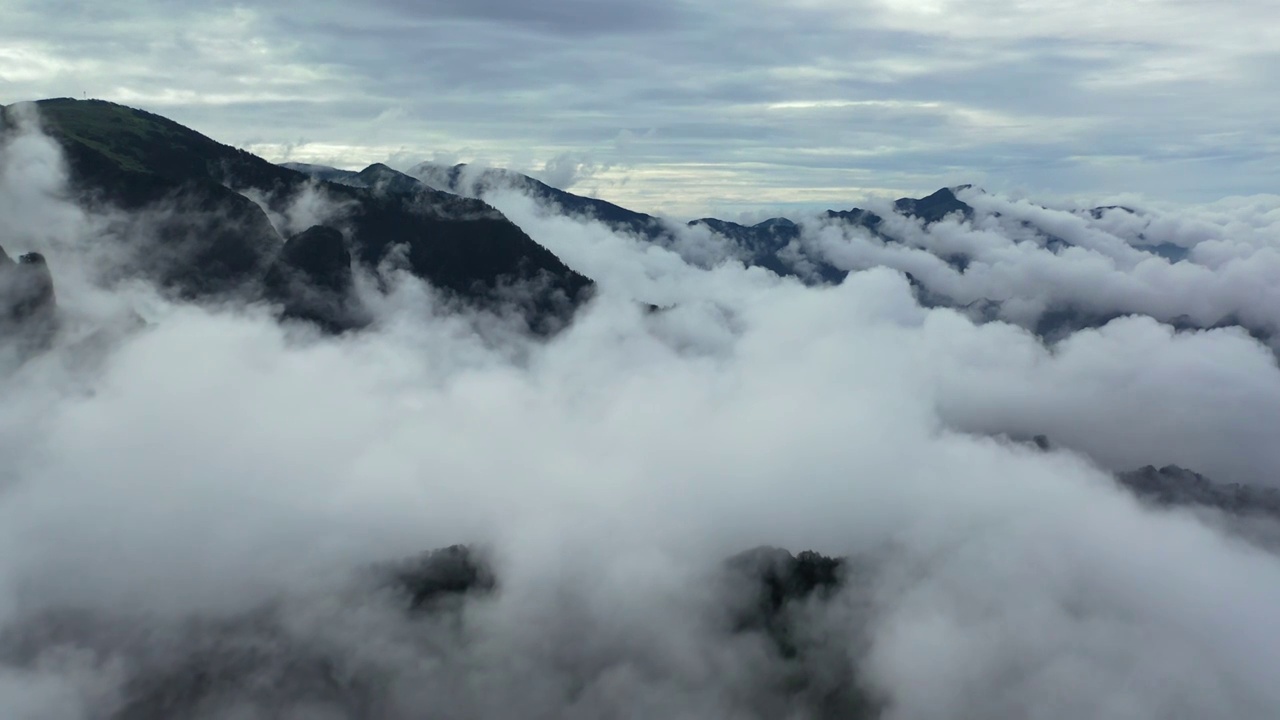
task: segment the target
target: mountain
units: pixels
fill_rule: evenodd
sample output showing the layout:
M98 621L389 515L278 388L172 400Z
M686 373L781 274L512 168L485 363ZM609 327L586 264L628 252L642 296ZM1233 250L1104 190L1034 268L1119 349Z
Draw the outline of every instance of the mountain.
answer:
M335 183L351 187L367 189L379 195L391 194L411 196L435 194L439 196L438 191L415 178L395 170L381 163L375 163L360 171L344 170L320 165L285 162L281 167L297 171L316 179Z
M593 282L572 270L483 201L436 191L406 177L393 187L370 177L364 186L304 174L218 142L163 117L121 105L95 100L54 99L34 103L44 132L60 144L69 166L71 189L80 204L103 211L122 210L107 239L118 245L116 275L147 277L180 296L262 298L282 303L287 315L315 321L335 331L360 325L350 297L317 304L315 295L349 294L350 283L337 287L300 267L327 254L329 263L347 257L337 252L338 236L356 269L371 270L402 257L409 271L448 294L481 307L516 310L534 331L550 332L563 325L591 292ZM316 222L291 228L300 202L320 203L327 213ZM0 133L15 132L19 125L17 105L0 111ZM328 231L311 231L312 224L326 226ZM291 242L308 246L289 250Z
M569 216L598 220L617 230L656 240L667 233L665 223L657 217L631 210L603 200L577 195L553 187L531 177L504 169L474 167L463 164L447 167L430 163L421 163L408 170L408 174L435 188L469 197L481 197L489 191L506 188L523 192L542 204L557 207L561 213Z
M761 267L783 277L794 277L810 284L838 284L849 273L802 245L804 223L835 224L865 230L871 238L884 243L904 243L906 239L889 230L882 214L856 207L842 210L828 210L807 221L776 216L752 226L710 217L688 221L688 228L705 228L726 240L728 256L749 266ZM471 197L481 197L492 190L506 188L523 192L538 202L566 215L600 221L614 229L680 252L679 244L671 225L661 219L604 201L556 189L528 176L506 170L458 165L448 167L424 162L406 172L433 187ZM926 227L952 217L972 222L976 211L956 194L973 186L963 185L952 188L942 188L922 198L900 198L892 204L893 212L919 221ZM1031 330L1047 339L1056 339L1081 328L1101 326L1118 315L1089 314L1075 307L1051 308ZM1000 304L990 300L961 305L936 292L909 271L907 277L922 304L929 307L953 307L982 322L995 319ZM1072 244L1029 224L1027 229L1038 236L1050 251L1059 252ZM940 258L953 269L963 274L972 258L958 250ZM291 166L315 177L328 177L335 173L346 173L351 183L356 173L318 166ZM700 258L685 257L696 265ZM1095 211L1099 218L1105 209Z
M450 167L422 162L408 170L408 174L435 188L471 197L483 197L486 192L505 188L520 191L542 204L556 208L565 215L600 221L618 231L625 232L664 246L675 245L672 228L665 220L599 199L578 195L552 187L529 176L503 169L477 168L462 164ZM837 283L848 273L814 257L801 258L792 244L799 240L802 224L786 217L775 217L750 226L714 218L702 218L686 223L691 227L704 226L731 242L733 257L748 265L766 268L782 276L797 277L808 282ZM955 192L971 186L944 188L923 198L901 198L894 203L894 209L901 214L922 220L926 225L938 222L954 213L963 219L972 219L975 210L956 196ZM882 240L893 242L899 240L881 232L882 217L859 207L846 210L827 210L819 220L863 227ZM333 172L331 168L311 165L307 171L318 178Z
M957 214L966 220L972 220L974 213L973 208L959 199L955 194L956 191L970 189L969 184L954 188L943 188L921 199L901 198L894 202L894 209L900 214L921 219L927 224L938 222L953 214Z
M1273 488L1247 485L1217 483L1193 471L1173 465L1167 465L1160 468L1149 466L1120 474L1116 477L1121 485L1138 497L1152 504L1163 507L1201 507L1215 509L1235 516L1264 517L1280 522L1280 491Z
M672 229L668 221L602 200L557 189L531 177L505 169L472 167L466 164L447 166L422 162L401 175L415 177L428 186L469 197L481 197L489 191L506 188L516 190L568 216L600 221L619 231L626 232L659 244L670 245ZM739 252L734 255L746 264L763 267L779 274L819 283L838 283L847 273L810 256L806 259L817 268L803 268L787 247L799 239L806 221L777 216L751 226L708 216L687 222L688 227L704 226L732 243ZM974 188L968 184L942 188L921 198L902 197L891 204L894 213L920 221L926 227L950 218L972 222L978 213L957 194ZM855 207L841 210L830 209L818 214L816 221L861 228L885 243L903 242L903 238L886 229L883 216L871 210ZM1026 221L1020 225L1037 239L1044 248L1057 254L1075 245L1032 223ZM343 177L343 181L364 186L367 181L354 179L359 173L315 165L285 164L289 167L319 178ZM1146 251L1175 263L1188 257L1186 248L1165 242L1141 246ZM1139 214L1137 210L1124 206L1103 206L1083 211L1084 215L1098 221L1111 212ZM941 258L961 273L968 266L969 258L961 252ZM381 166L386 172L397 172Z
M1115 473L1114 478L1118 486L1150 506L1162 509L1207 509L1214 510L1239 518L1265 519L1280 524L1280 489L1267 486L1217 482L1194 471L1175 465L1166 465L1159 468L1149 465L1137 469ZM1030 437L1010 438L1044 452L1056 449L1054 443L1045 435L1035 435Z
M739 256L746 264L765 268L780 276L794 276L798 273L794 266L783 259L786 248L800 237L800 226L788 219L777 217L749 226L714 218L702 218L688 222L689 227L704 227L730 241L742 251ZM838 282L844 276L840 273L823 279L829 282Z
M131 239L121 244L123 272L144 275L187 296L222 294L237 290L271 259L281 241L262 208L232 187L268 186L287 183L288 173L248 154L220 144L163 117L106 102L60 99L35 102L43 130L60 144L69 168L71 189L85 206L119 208L129 214L117 234ZM18 108L9 106L3 114L12 117Z
M1076 247L1049 227L1054 222L1011 219L994 210L980 213L960 195L982 192L969 185L942 188L921 198L901 197L888 206L887 212L916 222L912 225L888 221L885 208L875 211L856 207L797 218L775 217L750 226L709 216L687 222L683 228L668 220L634 211L600 199L576 195L508 170L422 163L401 174L381 166L379 173L417 178L428 186L470 197L481 197L497 189L516 189L555 213L602 222L613 229L672 250L691 264L708 267L730 259L811 284L837 284L850 272L835 265L825 250L814 246L812 237L825 226L835 225L863 236L860 257L870 259L883 254L877 243L911 250L897 255L902 270L922 306L956 309L978 323L998 320L1010 299L996 290L974 300L972 293L954 292L959 281L925 273L932 265L923 255L930 254L962 276L976 259L966 247L954 243L946 233L934 235L932 226L948 220L982 224L982 228L999 232L1016 245L1031 247L1058 256ZM1101 310L1072 298L1011 298L1045 307L1020 324L1047 342L1055 342L1080 330L1100 327L1134 311L1125 309ZM1239 325L1264 344L1273 342L1273 334L1266 328L1244 325L1237 316L1228 315L1209 322L1195 321L1186 316L1161 319L1179 329L1207 329ZM1175 263L1188 260L1189 250L1169 242L1155 242L1141 233L1125 240L1135 250ZM342 176L345 182L369 187L371 181L357 173L318 166L291 166L316 178ZM1093 222L1142 213L1126 206L1104 206L1074 212ZM718 239L712 243L687 243L680 238L683 229L704 229ZM1025 314L1025 308L1017 308L1014 314Z

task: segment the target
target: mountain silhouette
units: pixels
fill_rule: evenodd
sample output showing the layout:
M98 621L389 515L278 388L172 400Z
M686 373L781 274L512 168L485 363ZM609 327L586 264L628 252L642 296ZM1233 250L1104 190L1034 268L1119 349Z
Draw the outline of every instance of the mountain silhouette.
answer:
M282 283L281 271L311 251L284 252L289 242L315 243L317 235L280 226L300 198L310 192L334 212L323 221L333 232L324 234L331 253L338 233L355 266L373 270L385 261L402 259L408 270L445 293L481 307L515 311L538 333L561 328L591 292L593 282L568 267L486 203L415 185L414 192L387 192L374 182L362 187L315 178L214 140L159 115L104 101L61 99L34 102L43 130L61 146L70 172L70 187L77 201L90 208L124 210L123 218L114 233L118 274L145 277L180 296L265 298L282 302L288 315L314 320L333 330L359 326L353 314L324 315L303 291L300 297L281 297L282 288L300 288L315 278L303 272L294 283ZM13 132L19 125L16 105L0 111L1 132Z
M660 245L671 246L675 241L670 221L595 198L579 195L550 186L532 177L505 169L472 167L466 164L446 166L421 162L404 173L434 188L470 197L483 197L488 191L513 189L567 216L600 221L613 229ZM811 256L800 258L788 249L801 235L801 224L791 218L775 217L750 226L711 217L688 221L688 227L706 227L734 244L734 257L747 265L765 268L781 276L796 277L811 283L830 284L840 282L848 272ZM900 198L893 206L898 213L919 220L927 225L941 221L952 215L967 220L973 217L974 209L959 199L955 192L971 186L943 188L923 198ZM896 242L897 238L880 232L883 218L874 212L859 208L827 210L819 220L864 228L883 241ZM334 173L357 174L321 166L290 166L317 177L332 177Z

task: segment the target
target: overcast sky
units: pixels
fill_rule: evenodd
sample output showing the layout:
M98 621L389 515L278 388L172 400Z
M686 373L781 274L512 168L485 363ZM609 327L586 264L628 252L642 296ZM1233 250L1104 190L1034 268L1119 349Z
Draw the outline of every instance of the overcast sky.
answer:
M1272 0L743 0L733 3L702 0L371 0L367 2L102 2L0 0L0 103L53 96L100 97L162 113L213 137L269 157L357 167L380 160L403 167L420 160L479 161L531 171L561 186L644 210L686 216L805 206L848 207L871 195L918 193L961 182L1041 194L1134 194L1193 202L1276 190L1280 169L1280 5Z

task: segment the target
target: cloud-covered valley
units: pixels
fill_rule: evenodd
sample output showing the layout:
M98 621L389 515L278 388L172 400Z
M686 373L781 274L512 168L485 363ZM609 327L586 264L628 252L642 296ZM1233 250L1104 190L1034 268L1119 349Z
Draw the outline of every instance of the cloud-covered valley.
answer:
M257 297L190 298L143 277L108 272L118 242L142 242L150 217L81 201L58 144L26 124L0 147L0 243L10 255L40 253L56 284L57 324L41 349L5 345L0 390L0 716L20 718L814 717L951 718L1267 718L1280 709L1271 670L1280 660L1280 555L1237 529L1238 517L1150 507L1115 482L1114 471L1178 464L1222 483L1279 484L1280 374L1273 349L1253 336L1276 331L1277 201L1267 196L1190 209L1053 210L994 194L959 191L975 216L928 223L870 203L889 242L863 227L803 217L789 258L855 272L830 285L744 263L740 246L702 226L670 225L663 243L553 210L527 194L497 190L483 198L571 269L594 281L594 291L563 329L532 334L499 308L473 308L394 262L355 267L352 289L369 319L361 328L329 334ZM760 545L843 558L838 586L789 601L763 628L741 623L737 604L755 601L724 561ZM465 542L493 576L418 613L368 575L386 563ZM1048 339L1033 332L1045 311L1066 305L1106 318ZM318 217L345 228L341 203L319 212L312 192L290 217ZM1179 263L1147 251L1163 242L1186 251ZM1048 436L1048 450L1022 440Z

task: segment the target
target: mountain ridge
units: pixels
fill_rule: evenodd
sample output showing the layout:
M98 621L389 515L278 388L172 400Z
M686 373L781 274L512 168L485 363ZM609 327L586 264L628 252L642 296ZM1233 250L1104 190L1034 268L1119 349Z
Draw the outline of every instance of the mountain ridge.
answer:
M990 209L980 210L966 201L982 197L986 192L970 184L945 187L918 198L903 197L879 207L835 209L793 218L777 216L750 225L708 216L683 223L628 209L614 203L557 189L529 176L503 169L421 163L404 172L385 169L444 191L479 197L498 189L515 189L556 214L600 222L613 230L678 253L687 263L706 268L729 259L812 285L837 285L851 272L882 264L876 258L895 253L901 258L912 252L925 252L893 266L904 274L921 306L954 309L980 324L1005 318L1005 303L1013 299L1013 316L1024 314L1028 298L1003 298L989 288L979 297L952 294L958 280L928 273L935 258L961 278L978 257L981 238L956 244L954 231L937 229L938 224L951 221L967 226L966 234L997 229L1019 246L1018 253L1029 247L1055 256L1092 248L1064 239L1052 221L1041 221L1033 212L1023 219ZM1050 344L1081 330L1099 328L1120 317L1146 314L1139 308L1099 308L1079 297L1029 298L1044 305L1032 318L1012 320ZM1238 326L1280 354L1276 331L1265 324L1243 322L1237 314L1195 319L1186 314L1156 318L1180 331ZM1139 232L1133 239L1120 239L1134 258L1153 257L1173 264L1192 261L1189 248ZM867 240L862 250L838 267L826 248L815 248L812 238L830 226L838 226L846 238L860 235ZM1145 212L1122 204L1065 211L1090 223L1110 218L1123 224L1125 216L1142 217ZM710 248L697 242L682 244L681 232L703 229L719 238ZM985 274L999 273L1002 258L985 259ZM335 171L321 166L299 166L310 173ZM354 178L356 171L337 171ZM1051 208L1031 205L1046 212Z
M401 178L414 178L430 188L467 197L479 197L496 189L514 189L545 205L557 208L565 215L602 222L616 231L627 233L657 244L670 246L674 242L672 220L630 209L606 200L577 194L557 188L527 175L505 169L461 164L446 166L423 161L401 173L378 162L360 171L344 170L316 164L286 163L282 166L320 178L326 178L363 187L372 187L370 181L362 176L373 171L394 173ZM737 243L741 251L740 257L746 264L763 267L781 276L812 278L824 283L837 283L848 273L823 262L805 273L779 255L800 233L799 222L779 215L751 225L710 217L687 221L685 227L707 227ZM974 210L956 196L955 191L972 187L963 185L955 188L943 188L922 198L901 198L894 203L895 210L929 224L940 221L953 214L970 220ZM819 217L831 221L860 226L880 237L891 240L877 230L884 218L873 212L856 207L848 210L827 210Z
M71 189L78 203L95 208L119 208L145 221L119 228L123 274L144 276L183 297L273 297L261 289L266 275L293 272L280 251L290 238L316 224L329 225L343 236L354 263L374 272L396 247L403 247L407 269L439 290L479 306L518 314L534 332L547 333L562 327L592 292L593 281L572 270L483 201L427 190L410 197L318 180L212 139L161 116L107 101L60 98L5 106L0 111L0 134L21 131L22 113L34 108L42 131L57 142L67 161ZM305 193L320 194L335 216L290 230L279 225ZM332 329L357 327L336 316L318 319ZM514 301L509 289L514 283L529 287L526 299Z

